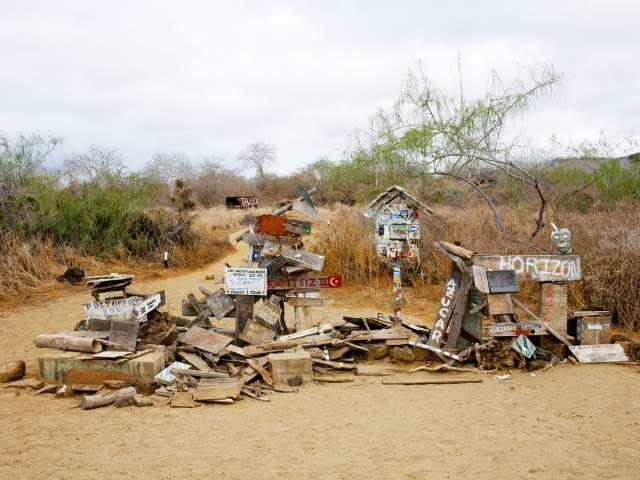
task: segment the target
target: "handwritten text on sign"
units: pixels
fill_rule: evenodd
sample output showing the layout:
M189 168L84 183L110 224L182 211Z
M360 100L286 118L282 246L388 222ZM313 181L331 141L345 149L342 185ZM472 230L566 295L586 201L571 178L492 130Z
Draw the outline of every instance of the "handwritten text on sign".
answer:
M518 278L522 280L549 281L576 281L581 279L581 270L580 257L573 255L514 255L508 256L486 255L475 255L472 260L474 265L495 270L515 270Z
M307 289L324 288L337 288L341 287L341 276L321 276L317 277L305 277L282 279L268 279L268 290L302 289L309 288Z
M267 270L263 268L225 268L224 273L225 285L224 289L226 294L231 295L248 295L267 296Z

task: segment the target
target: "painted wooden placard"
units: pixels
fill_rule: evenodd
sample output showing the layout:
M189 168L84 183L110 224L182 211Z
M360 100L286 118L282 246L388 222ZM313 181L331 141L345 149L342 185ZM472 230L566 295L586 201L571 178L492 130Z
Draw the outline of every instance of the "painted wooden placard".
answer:
M232 208L258 208L258 197L248 196L246 197L226 197L226 206Z
M456 299L460 284L461 276L461 272L457 268L452 267L446 284L444 293L441 298L429 339L427 343L430 347L440 347L444 334L447 328L454 307L456 303Z
M315 276L313 277L304 277L281 279L268 279L268 290L278 290L301 289L333 288L341 288L341 276Z
M224 282L225 280L224 292L229 295L267 296L267 270L263 268L225 268L224 273Z
M623 347L619 344L605 344L601 345L592 345L570 346L569 349L580 363L598 363L621 362L628 362L629 358L624 351Z
M286 218L283 216L270 215L264 214L265 215L258 215L255 229L256 233L278 236L284 236L287 232L285 228L286 222Z
M264 245L263 254L265 257L270 256L281 256L286 260L289 265L300 266L316 271L322 271L325 260L324 256L302 250L286 245L280 244L267 240Z
M273 340L275 336L273 329L264 325L260 322L258 322L257 318L248 321L245 325L243 329L239 334L239 339L251 345L261 345L269 342Z
M487 300L489 312L493 315L510 314L514 314L514 309L511 294L487 294Z
M94 302L83 304L83 309L87 320L88 319L115 320L124 320L132 318L134 307L144 300L136 295L125 299L121 299L104 302Z
M134 307L133 314L136 319L142 319L145 315L154 310L165 304L165 295L164 290L155 294L145 298L144 300Z
M262 323L266 326L271 329L279 322L282 311L281 307L275 304L270 301L264 301L255 313L255 319Z
M118 299L125 298L126 294L125 290L121 289L116 289L118 290L111 290L103 292L98 293L98 300L102 302L112 299Z
M550 325L564 336L566 336L567 330L568 286L564 283L541 282L539 290L539 313L542 320Z
M225 294L224 289L221 288L206 298L206 303L213 315L219 320L223 318L235 308L235 301L229 295Z
M139 323L135 321L119 320L115 320L111 322L108 340L111 342L117 343L128 347L134 349L136 348L139 327Z
M494 270L515 270L518 280L531 280L543 282L564 281L576 281L581 279L581 265L579 256L569 255L510 255L505 256L491 255L474 255L472 259L474 265Z
M546 326L543 322L529 321L530 322L504 323L497 323L489 324L483 327L483 332L485 336L498 337L507 337L523 335L528 336L546 335L548 334Z

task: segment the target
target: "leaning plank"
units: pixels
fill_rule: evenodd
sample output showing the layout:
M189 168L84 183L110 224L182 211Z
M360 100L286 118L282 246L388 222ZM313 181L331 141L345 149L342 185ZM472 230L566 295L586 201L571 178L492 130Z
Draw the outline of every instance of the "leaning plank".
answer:
M548 323L544 322L547 331L562 343L571 349L574 346L568 340L553 328ZM530 315L533 319L539 322L543 322L541 318L533 313L527 306L516 298L512 296L512 301L520 308L526 313Z
M201 350L212 353L215 355L219 354L225 347L231 343L232 339L224 335L219 334L215 332L209 331L195 325L178 337L178 342L193 346Z
M133 398L136 394L135 387L127 387L105 395L98 395L86 396L81 399L80 406L81 410L87 410L107 406L112 404L121 398Z
M100 342L94 338L60 335L38 335L34 340L35 346L39 348L53 348L63 350L68 350L91 353L97 353L102 351L102 346Z
M274 382L272 378L270 373L258 362L254 360L247 358L247 362L263 379L266 384L271 387L274 387Z
M463 272L461 278L458 296L456 302L451 318L449 329L449 334L447 340L446 347L450 349L455 349L461 332L463 319L467 308L469 293L472 283L469 273Z
M441 384L451 384L474 383L482 383L482 379L478 378L452 378L442 379L420 378L414 379L381 379L382 384L387 385L418 385Z
M211 370L207 364L198 354L181 351L178 351L177 354L180 358L190 364L196 369L203 372L207 372Z

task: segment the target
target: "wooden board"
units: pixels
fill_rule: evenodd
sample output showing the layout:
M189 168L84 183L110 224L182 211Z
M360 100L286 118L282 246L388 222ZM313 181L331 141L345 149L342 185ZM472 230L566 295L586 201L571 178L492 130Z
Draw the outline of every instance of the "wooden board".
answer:
M251 345L261 345L270 342L275 338L275 334L272 328L268 327L254 319L250 319L245 325L243 329L239 334L239 339Z
M239 397L245 382L241 379L235 378L224 379L203 379L199 381L195 395L195 401L211 401L229 398L235 399Z
M622 346L618 344L604 344L602 345L592 345L570 346L569 349L580 363L598 363L621 362L628 362L629 360Z
M296 297L288 297L287 302L290 306L307 307L320 307L324 306L324 299L320 298Z
M432 347L440 347L454 308L460 285L461 277L461 271L456 267L452 265L447 282L446 281L445 290L441 298L429 339L427 344Z
M270 241L266 241L263 248L263 256L276 256L281 255L286 259L288 264L298 266L303 266L315 271L322 271L325 260L324 256L319 255L289 246L276 243Z
M538 306L541 320L549 324L557 331L565 337L567 333L568 286L564 283L541 282L539 286Z
M215 332L209 331L197 326L193 326L187 331L178 336L178 342L193 346L206 352L209 352L215 355L219 354L227 345L231 343L232 339L224 335L219 334Z
M124 351L102 351L104 352L97 353L92 355L92 358L103 359L118 359L130 354L130 352Z
M133 296L125 299L121 299L104 302L94 302L83 304L83 309L87 319L96 319L109 320L113 319L118 320L125 320L131 318L134 307L142 301L142 298L137 296Z
M206 303L209 309L218 320L219 320L227 316L235 307L235 302L231 296L225 294L224 289L222 288L214 292L206 298Z
M144 299L144 300L134 307L133 316L138 319L142 318L143 316L165 304L165 291L161 291Z
M489 311L492 315L512 314L514 313L514 309L511 295L506 293L504 294L488 294L486 295L488 303Z
M198 355L194 353L185 352L181 351L178 351L177 354L180 358L188 363L198 370L206 372L211 371L211 369L205 361Z
M282 308L275 304L270 301L266 300L260 305L256 311L254 316L256 320L260 322L270 329L272 329L279 322L282 312Z
M393 340L407 340L411 333L405 330L393 329L384 329L382 330L360 331L353 331L348 339L351 341L370 341Z
M127 321L113 320L111 322L109 334L109 342L112 342L126 346L135 350L137 342L139 323L135 321Z
M408 304L408 301L403 297L399 298L399 299L392 301L390 305L390 309L395 312L399 310Z
M309 205L306 201L297 200L293 202L292 209L308 217L313 218L317 218L317 209Z
M257 219L255 229L256 233L277 236L284 236L287 232L285 228L286 218L282 216L264 214L257 216Z
M529 322L505 323L492 323L483 327L483 332L485 336L498 337L509 337L518 336L522 334L526 336L534 335L535 336L548 334L546 326L544 322L534 321L527 321Z
M303 331L311 328L314 326L313 315L312 307L304 306L294 306L294 324L297 331Z
M382 384L387 385L428 385L451 384L474 383L483 383L481 378L454 378L443 378L439 379L425 378L414 378L382 379Z
M236 298L236 320L234 338L234 344L238 346L241 340L240 335L249 321L253 320L254 298L253 296L238 295Z
M494 270L515 270L518 280L551 281L576 281L581 279L581 270L580 257L572 255L510 255L505 256L491 255L474 255L472 259L474 265Z
M357 364L356 374L359 376L390 376L400 374L407 374L409 370L400 368L387 366L383 365L363 365Z

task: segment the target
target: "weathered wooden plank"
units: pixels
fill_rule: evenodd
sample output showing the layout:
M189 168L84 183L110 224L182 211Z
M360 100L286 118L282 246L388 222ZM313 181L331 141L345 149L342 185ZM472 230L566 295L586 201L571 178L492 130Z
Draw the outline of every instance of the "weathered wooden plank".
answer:
M482 378L443 378L439 379L425 378L417 378L413 379L407 378L399 378L397 379L382 379L381 382L385 385L425 385L452 384L475 383L482 383Z
M238 295L236 298L236 319L234 339L234 345L241 346L239 343L241 342L240 335L249 321L253 320L254 308L254 296Z
M198 326L194 326L187 331L178 336L178 342L193 346L201 350L212 353L215 355L219 354L232 340L230 337L206 330Z
M494 270L515 270L518 280L532 280L544 282L565 281L576 281L581 279L581 265L579 256L571 255L509 255L505 256L491 255L474 255L472 259L474 265Z
M209 309L218 320L222 319L232 311L235 307L235 302L231 296L225 294L224 289L222 288L207 296L206 303Z
M628 362L629 358L624 351L623 347L619 344L603 344L601 345L591 345L569 346L569 348L572 353L580 363L598 363L621 362Z
M540 282L539 287L538 304L540 317L543 321L549 324L562 335L566 336L567 332L568 286L564 283Z
M267 327L271 329L279 322L282 312L282 308L268 300L264 300L255 313L255 319L263 324Z
M299 307L320 307L324 306L324 299L320 298L296 297L288 297L287 302L290 306Z
M466 260L470 260L473 256L474 252L457 245L444 241L439 241L440 246L444 249L450 253Z
M181 351L177 351L177 355L182 359L191 365L198 370L206 372L212 370L209 366L198 354Z
M470 275L466 272L463 272L461 278L459 288L459 292L456 299L456 303L452 313L446 347L450 349L457 349L458 339L461 331L463 318L467 308L469 293L472 283Z
M275 334L272 328L268 327L254 319L251 319L247 321L243 330L239 335L239 339L251 345L261 345L269 342L274 339Z
M492 315L513 314L514 312L512 298L510 294L486 294L489 310Z
M297 331L303 331L312 328L314 324L312 307L306 306L294 306L294 317L295 327Z
M357 365L356 374L359 376L390 376L400 374L404 374L409 373L407 369L382 365L361 365Z
M442 342L444 334L446 330L450 320L459 290L462 273L455 265L452 265L443 295L441 298L429 339L427 343L429 346L439 348Z
M507 337L518 336L522 334L526 336L531 336L548 335L547 329L544 322L534 321L526 321L528 322L506 323L492 323L483 327L483 332L486 336L497 337Z
M410 336L410 331L399 329L381 329L383 330L359 331L352 331L349 337L348 336L349 341L372 341L395 340L407 340Z
M128 347L135 350L137 342L139 323L135 321L126 321L113 320L110 325L109 338L108 336L109 341Z
M303 266L315 271L322 271L326 257L323 256L288 246L289 245L283 245L269 241L264 243L263 255L268 256L276 256L280 255L284 257L290 265Z

